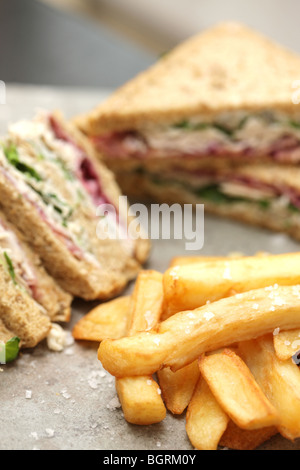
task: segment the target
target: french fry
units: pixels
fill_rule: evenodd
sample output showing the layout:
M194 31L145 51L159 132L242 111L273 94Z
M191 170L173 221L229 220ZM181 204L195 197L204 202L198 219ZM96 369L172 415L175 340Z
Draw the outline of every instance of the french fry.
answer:
M287 360L293 357L300 349L300 329L295 330L279 332L278 334L274 334L273 340L274 344L275 351L277 356L280 360Z
M196 360L202 353L229 346L236 342L245 341L272 332L278 327L283 330L288 330L300 327L300 286L277 286L250 291L220 300L194 310L178 313L161 323L153 330L117 340L106 340L101 343L98 352L98 358L106 369L113 375L119 377L141 375L151 375L163 367L169 367L175 371Z
M264 394L246 365L241 358L230 349L224 349L223 351L209 355L202 355L199 360L199 367L202 375L206 381L214 396L224 411L231 419L235 424L241 428L250 430L277 425L279 422L279 416L276 410Z
M246 257L237 259L231 258L196 264L190 264L172 267L164 273L163 280L165 301L163 318L165 319L177 312L194 309L206 304L234 294L273 285L295 285L300 283L300 252L290 254Z
M133 377L118 379L116 379L116 388L126 421L132 424L141 425L148 425L160 422L166 417L166 410L160 394L160 389L157 383L153 380L151 376L142 376L140 377Z
M220 440L219 445L222 447L226 447L230 449L237 450L254 450L262 444L278 433L277 428L273 426L273 427L262 428L255 430L245 430L238 427L234 422L230 421L223 435Z
M188 407L186 415L186 431L192 445L198 450L216 450L220 440L229 422L229 418L220 406L213 395L205 380L201 376L197 384L193 395Z
M279 432L286 438L292 440L300 437L300 372L297 366L291 360L285 361L280 361L276 356L273 344L273 337L269 336L246 342L240 343L239 348L240 353L250 369L258 383L270 401L278 411L280 418Z
M227 257L207 256L179 256L172 258L172 259L170 263L169 268L173 268L176 266L183 266L197 264L222 260L226 260L229 258Z
M199 377L200 373L197 360L194 362L173 373L170 368L165 368L157 372L158 379L164 401L168 410L174 414L182 414L189 404Z
M130 301L130 296L123 296L99 305L92 310L78 321L75 325L72 332L73 337L77 340L81 340L101 342L103 340L108 338L117 339L126 335Z
M161 396L161 392L158 385L150 375L137 377L131 377L129 373L127 377L116 379L116 388L123 411L125 419L132 424L141 425L147 425L157 423L163 420L166 415L166 409ZM128 336L134 335L136 332L147 330L153 328L159 320L162 312L163 301L162 274L152 269L147 271L141 271L137 278L134 290L131 297L130 312L128 323Z
M154 270L146 270L140 272L137 278L131 298L130 306L130 310L128 318L128 336L135 334L140 331L146 331L152 328L157 324L161 317L163 305L163 291L162 280L163 276L161 273Z

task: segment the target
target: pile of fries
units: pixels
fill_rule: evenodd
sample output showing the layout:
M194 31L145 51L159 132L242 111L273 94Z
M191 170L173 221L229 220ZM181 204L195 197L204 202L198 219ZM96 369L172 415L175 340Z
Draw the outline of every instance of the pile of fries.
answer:
M300 253L278 255L257 254L251 257L238 256L225 258L209 257L178 257L172 261L168 270L163 273L152 270L143 270L138 276L131 296L124 296L98 306L76 324L73 331L74 339L100 341L98 357L105 369L116 378L116 388L125 418L130 423L141 425L155 424L165 419L167 411L175 415L186 413L186 431L193 448L201 450L215 450L220 446L243 450L254 449L277 433L292 441L300 437L300 372L296 355L300 349Z

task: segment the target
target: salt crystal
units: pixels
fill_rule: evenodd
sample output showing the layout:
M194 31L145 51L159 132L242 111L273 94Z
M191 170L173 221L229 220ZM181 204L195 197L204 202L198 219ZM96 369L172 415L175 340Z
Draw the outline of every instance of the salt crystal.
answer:
M45 429L47 430L45 430L48 437L53 437L55 433L53 429L47 428Z
M162 395L160 394L162 393L160 388L158 388L157 391L158 395Z
M256 304L253 304L252 308L256 310L259 308L259 304L255 303Z
M274 329L273 334L275 336L279 334L280 330L279 326L278 328Z
M214 317L215 315L211 312L205 312L203 315L206 320L208 321Z
M113 410L121 407L121 405L119 401L118 397L114 397L107 405L107 408L111 410Z
M277 306L281 306L285 305L286 302L282 299L280 297L276 297L273 302L273 304Z
M102 382L102 380L101 379L106 376L105 372L101 371L93 371L89 374L88 379L88 383L91 388L96 389Z
M285 342L284 340L284 344L287 346L291 345L291 342L286 340Z
M152 382L149 378L147 381L147 385L150 385L148 386L152 385Z
M192 312L188 312L187 315L188 318L195 318L195 314Z
M26 390L25 393L25 398L27 399L31 399L32 397L32 391L30 390Z
M292 348L295 349L295 350L300 348L300 341L298 340L294 341L292 344Z
M223 278L228 280L232 280L231 271L230 272L230 267L227 265L224 270L223 277Z
M66 399L68 399L72 396L67 392L67 389L63 389L61 392L62 396Z

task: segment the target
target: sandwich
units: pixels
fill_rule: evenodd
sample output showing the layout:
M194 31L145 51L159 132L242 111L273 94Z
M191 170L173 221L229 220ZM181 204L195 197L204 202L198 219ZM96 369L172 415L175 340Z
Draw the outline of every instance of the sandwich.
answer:
M33 347L48 335L52 322L67 322L70 318L72 296L64 292L61 288L45 270L39 258L31 249L25 241L22 235L7 219L1 210L0 213L0 341L5 342L17 336L21 347Z
M46 270L65 291L74 296L87 300L106 299L118 294L137 273L142 263L147 259L149 248L149 240L130 238L127 231L126 220L128 206L119 205L120 190L112 173L99 161L94 157L93 150L82 134L70 124L66 122L60 113L41 111L31 120L23 120L10 125L8 132L1 140L0 161L0 206L10 223L17 227L26 241L37 254ZM122 235L117 237L103 236L104 228L109 225L115 224ZM102 206L115 208L115 215L108 211L98 217L97 212ZM101 225L102 219L109 220Z
M300 179L300 109L297 103L295 87L300 76L300 60L299 56L247 27L236 23L222 23L187 40L162 58L154 65L116 91L105 101L89 112L74 118L74 122L89 138L101 159L113 170L124 193L133 198L142 198L163 202L204 203L206 211L290 234L300 240Z

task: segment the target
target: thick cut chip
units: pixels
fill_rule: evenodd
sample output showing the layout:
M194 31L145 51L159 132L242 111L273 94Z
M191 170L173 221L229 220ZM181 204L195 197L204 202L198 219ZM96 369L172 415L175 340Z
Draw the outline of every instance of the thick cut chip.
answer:
M145 270L140 272L137 278L131 298L128 328L128 336L135 334L140 331L146 331L152 328L157 324L161 317L163 306L163 287L162 283L163 277L161 273L154 270Z
M137 377L131 377L129 373L127 377L116 379L116 388L122 407L125 419L132 424L143 425L153 424L162 421L166 415L166 409L161 396L161 391L158 385L153 378L149 375ZM128 336L131 336L140 331L152 329L160 319L163 303L162 274L154 270L146 270L139 273L131 298L127 326Z
M272 335L266 337L241 343L239 349L241 355L254 375L256 380L270 401L278 411L280 418L279 432L286 438L293 440L300 437L300 371L291 359L287 361L280 361L277 357L274 349Z
M92 310L78 321L75 325L72 332L73 336L76 340L81 340L101 342L103 340L108 338L117 339L126 335L126 331L129 312L130 296L123 296L99 305Z
M190 402L192 396L200 374L197 360L174 373L170 368L165 368L157 372L159 383L164 401L168 410L174 414L182 414Z
M255 380L249 369L239 356L229 349L224 349L223 351L213 354L207 355L202 355L199 361L199 367L202 374L219 404L226 413L240 428L249 430L276 425L279 423L279 417L277 411L267 398Z
M175 371L194 361L203 353L229 346L236 342L249 340L272 332L278 327L283 330L288 330L300 328L300 286L276 286L250 291L220 300L194 310L178 313L161 323L153 330L117 340L106 340L101 343L98 352L98 357L105 369L117 377L139 375L150 375L164 367L169 367Z
M148 425L160 422L166 417L166 409L161 398L161 392L158 385L151 376L143 376L141 377L127 377L116 380L116 388L126 421L132 424L141 425Z
M289 254L235 258L175 266L166 271L163 278L165 302L164 311L164 319L178 312L197 308L206 304L234 294L274 285L295 285L300 283L300 253Z
M220 440L227 426L229 419L216 400L207 384L205 380L201 377L196 386L194 393L187 410L186 419L186 431L192 445L199 450L216 450Z

